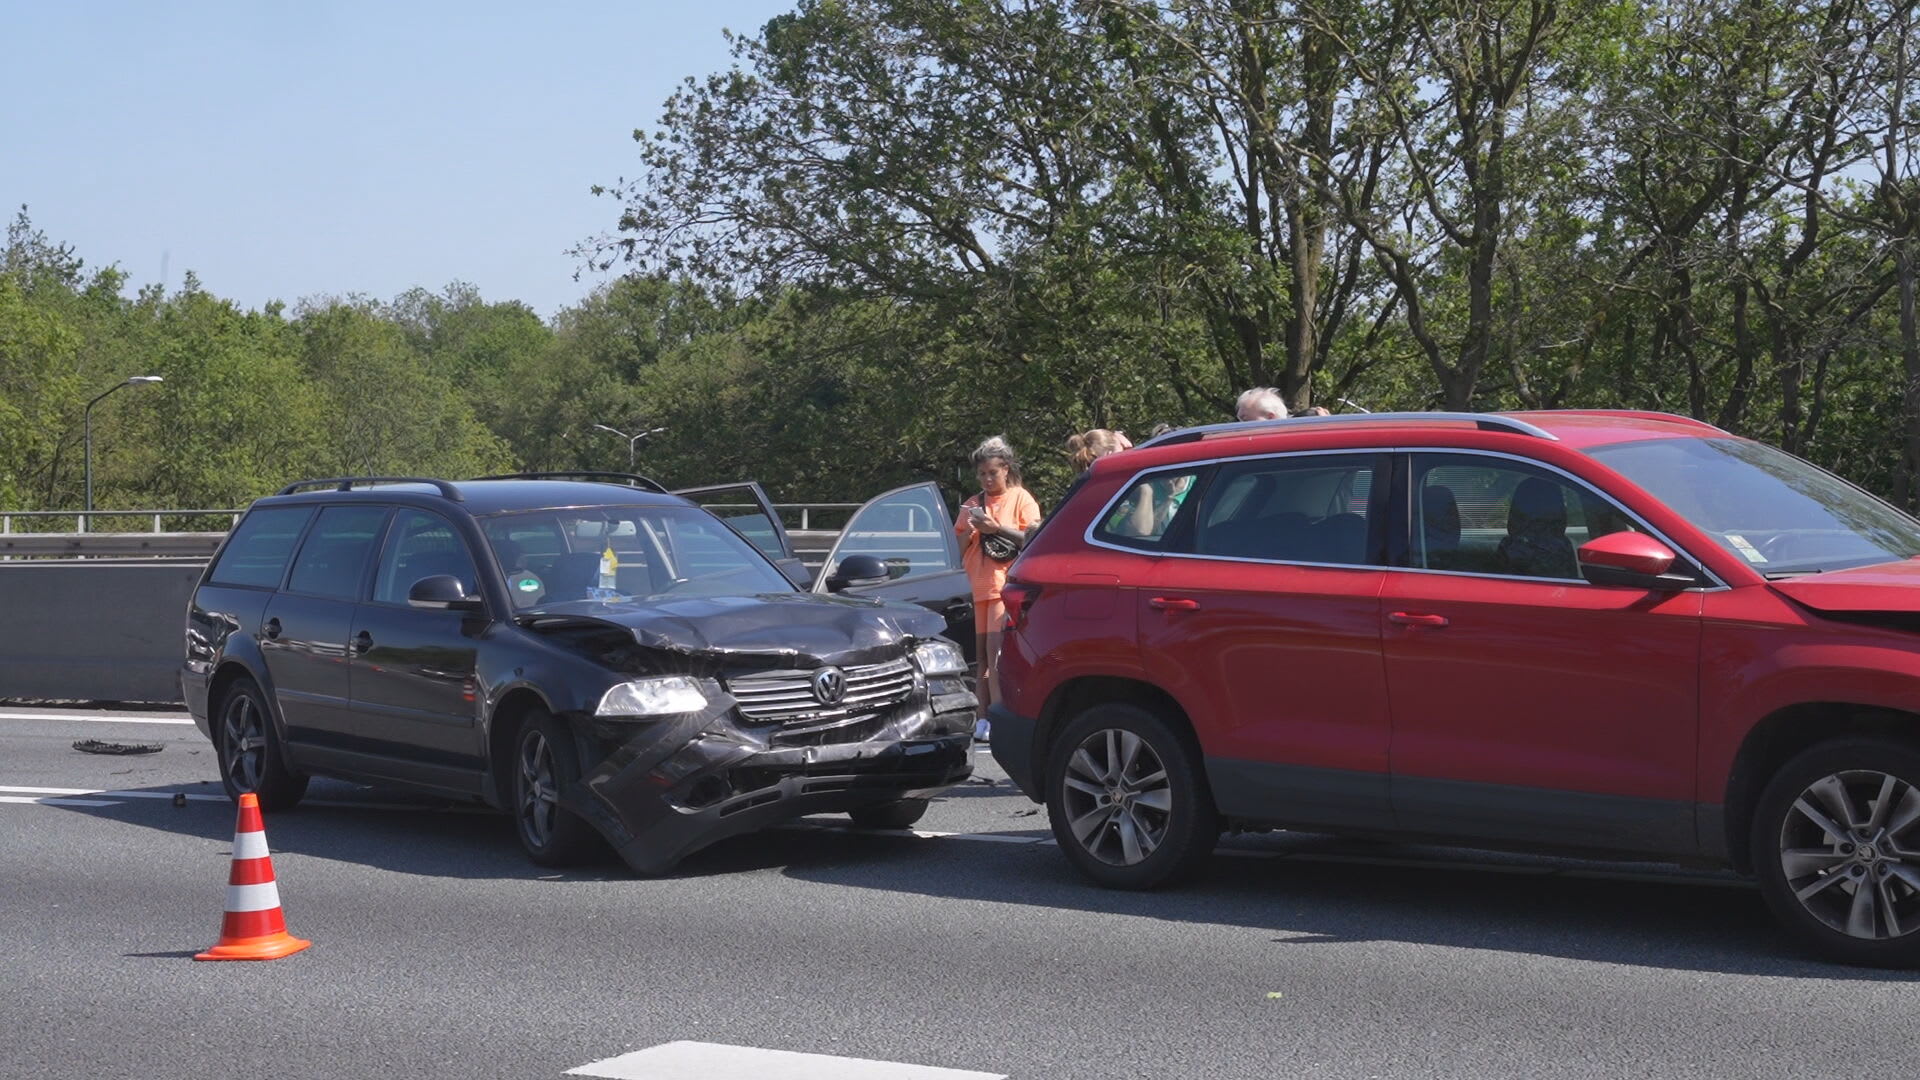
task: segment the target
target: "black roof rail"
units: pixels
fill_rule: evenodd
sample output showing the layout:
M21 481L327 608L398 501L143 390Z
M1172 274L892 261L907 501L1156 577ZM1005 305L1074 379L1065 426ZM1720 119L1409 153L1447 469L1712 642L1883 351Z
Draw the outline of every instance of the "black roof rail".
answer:
M464 497L453 483L442 479L417 477L391 477L361 476L302 480L287 485L278 491L277 495L293 494L304 488L329 487L342 492L351 490L356 486L369 486L379 484L398 484L405 483L429 485L435 487L441 495L452 501L464 501Z
M1320 416L1304 416L1267 420L1221 423L1171 431L1142 442L1139 447L1161 446L1198 441L1212 435L1251 434L1288 429L1301 425L1401 423L1428 421L1448 421L1473 423L1482 430L1508 432L1557 442L1559 437L1520 418L1494 413L1418 411L1413 412L1382 412Z
M471 478L478 481L501 480L579 480L607 483L618 482L663 494L671 493L657 482L643 475L632 473L604 471L564 470L560 471L539 471L489 475Z

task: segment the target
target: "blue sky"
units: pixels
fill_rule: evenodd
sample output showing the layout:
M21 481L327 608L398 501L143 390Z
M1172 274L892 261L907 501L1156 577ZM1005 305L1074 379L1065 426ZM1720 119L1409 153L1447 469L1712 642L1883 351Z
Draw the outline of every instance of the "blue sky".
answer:
M20 204L53 239L73 244L90 266L118 263L136 286L160 280L175 289L190 268L210 291L250 307L312 295L361 293L385 300L416 284L437 290L455 279L472 282L488 300L520 299L545 316L583 296L596 279L574 280L573 244L614 224L618 206L587 188L638 172L632 130L654 126L662 103L684 77L723 69L730 61L721 28L751 33L793 0L639 0L627 3L96 3L12 4L0 88L0 205L9 221Z

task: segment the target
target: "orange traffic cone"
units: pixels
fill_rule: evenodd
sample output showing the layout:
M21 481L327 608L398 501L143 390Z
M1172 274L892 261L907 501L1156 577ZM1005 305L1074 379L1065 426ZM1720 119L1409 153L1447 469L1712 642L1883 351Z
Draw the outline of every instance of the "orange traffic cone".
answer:
M240 795L232 862L221 935L216 946L195 956L194 960L272 960L306 949L312 942L293 937L287 933L257 798L252 792Z

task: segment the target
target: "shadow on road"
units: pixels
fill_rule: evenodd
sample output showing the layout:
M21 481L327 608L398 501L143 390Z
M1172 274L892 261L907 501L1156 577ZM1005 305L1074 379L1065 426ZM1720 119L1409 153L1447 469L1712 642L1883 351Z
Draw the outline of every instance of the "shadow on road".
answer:
M1864 981L1916 981L1916 973L1855 969L1808 960L1790 949L1754 891L1723 880L1598 877L1609 865L1279 834L1253 856L1221 854L1198 880L1182 888L1142 894L1101 890L1082 879L1053 846L853 832L831 827L787 828L732 838L690 857L664 881L637 878L609 853L597 863L561 872L534 866L522 855L506 816L405 794L315 783L315 802L267 817L268 838L274 852L342 861L405 874L445 878L630 882L639 903L649 890L748 873L779 872L794 880L923 896L1272 931L1276 953L1334 943L1402 942L1704 972ZM234 812L225 801L194 801L179 809L162 799L130 798L107 807L61 807L124 824L210 838L231 838ZM1497 864L1463 867L1446 860L1483 857Z

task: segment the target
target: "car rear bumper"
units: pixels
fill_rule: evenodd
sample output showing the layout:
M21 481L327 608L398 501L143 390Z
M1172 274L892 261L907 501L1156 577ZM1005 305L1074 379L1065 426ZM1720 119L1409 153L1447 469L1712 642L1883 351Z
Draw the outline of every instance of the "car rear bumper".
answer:
M1036 802L1044 802L1034 747L1036 721L1016 714L1004 705L996 703L988 707L987 713L990 724L990 747L995 760L1027 797Z
M610 740L599 722L588 722L605 755L563 798L563 804L595 825L627 863L641 873L663 873L689 854L722 839L809 814L841 812L898 799L931 797L971 775L971 732L977 704L969 693L930 697L922 692L880 719L876 731L857 741L799 746L769 745L766 732L734 724L731 712L692 718Z

